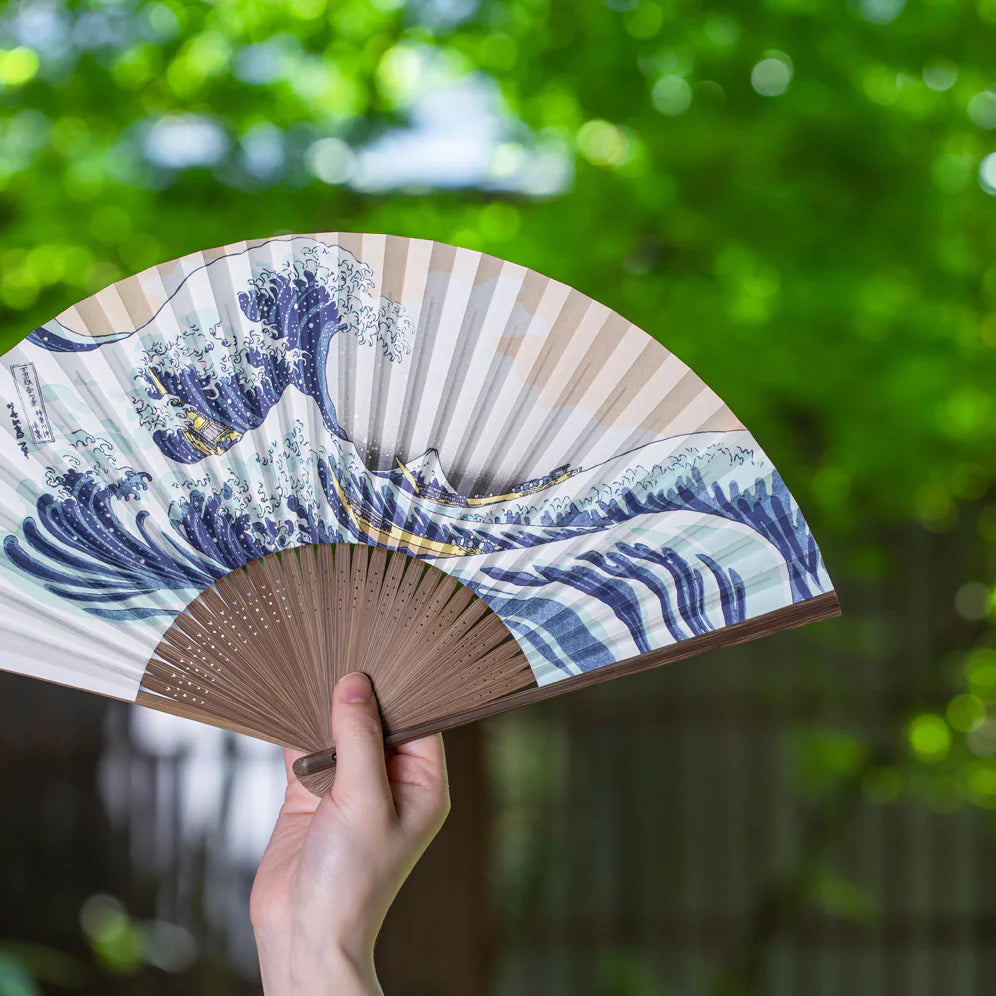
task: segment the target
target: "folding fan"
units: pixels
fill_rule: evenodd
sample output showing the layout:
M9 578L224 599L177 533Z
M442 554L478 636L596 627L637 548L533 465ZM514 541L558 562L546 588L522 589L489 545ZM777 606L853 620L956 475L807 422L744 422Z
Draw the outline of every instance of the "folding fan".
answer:
M338 675L360 669L373 679L389 742L400 742L596 682L837 614L838 604L815 540L775 467L718 396L665 347L606 307L563 284L510 262L440 243L380 235L334 233L275 237L197 252L117 282L58 315L3 355L6 406L0 434L0 605L0 666L305 750L296 773L318 795L330 787L334 769L329 697Z

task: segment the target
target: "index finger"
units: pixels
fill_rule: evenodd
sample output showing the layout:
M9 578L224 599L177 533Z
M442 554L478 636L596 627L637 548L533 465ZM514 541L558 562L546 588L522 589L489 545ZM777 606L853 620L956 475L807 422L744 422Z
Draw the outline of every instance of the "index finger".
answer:
M284 765L287 781L282 812L289 813L312 813L316 810L320 800L300 782L293 770L293 764L298 758L305 756L306 752L289 748L283 748Z

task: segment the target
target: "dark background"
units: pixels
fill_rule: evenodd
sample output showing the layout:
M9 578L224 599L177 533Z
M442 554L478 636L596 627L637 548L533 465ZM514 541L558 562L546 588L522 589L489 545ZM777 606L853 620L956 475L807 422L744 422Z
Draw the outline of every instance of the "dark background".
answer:
M978 994L996 976L996 602L996 394L996 89L995 0L781 0L713 5L689 0L307 0L75 3L40 0L0 6L0 343L7 347L69 305L119 278L200 248L284 232L369 231L441 239L511 259L578 287L648 330L691 365L751 429L804 508L840 594L844 618L577 693L447 735L454 811L389 916L377 958L387 993L418 994ZM20 677L0 674L0 994L258 992L246 899L279 798L280 761L273 748Z

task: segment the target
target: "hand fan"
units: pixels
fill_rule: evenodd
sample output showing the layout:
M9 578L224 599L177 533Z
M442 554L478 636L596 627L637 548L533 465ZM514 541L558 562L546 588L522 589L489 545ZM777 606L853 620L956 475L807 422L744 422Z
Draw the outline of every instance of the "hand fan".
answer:
M590 684L839 613L837 599L808 525L773 465L719 397L662 345L596 300L521 266L450 245L381 235L335 233L274 237L193 253L110 285L35 330L3 356L6 406L0 438L0 603L4 607L0 666L305 750L296 773L317 794L331 786L335 756L329 720L331 686L347 670L371 675L390 742L399 742Z

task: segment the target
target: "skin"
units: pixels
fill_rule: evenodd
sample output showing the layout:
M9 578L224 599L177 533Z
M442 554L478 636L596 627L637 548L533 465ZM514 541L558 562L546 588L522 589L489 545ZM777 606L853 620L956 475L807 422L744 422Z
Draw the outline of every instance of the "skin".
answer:
M285 798L253 885L250 907L265 996L383 996L374 965L373 946L390 904L426 847L441 827L449 811L450 801L442 738L439 734L385 749L380 718L369 680L358 672L341 677L333 692L332 726L337 752L336 778L332 790L320 800L302 786L291 769L300 752L284 750L288 782Z

